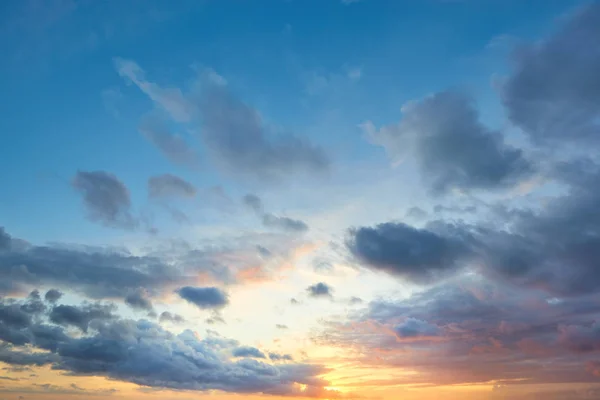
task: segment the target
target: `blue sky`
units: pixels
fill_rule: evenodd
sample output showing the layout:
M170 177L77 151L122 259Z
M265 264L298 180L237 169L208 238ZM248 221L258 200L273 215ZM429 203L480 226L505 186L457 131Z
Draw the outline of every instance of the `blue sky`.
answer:
M155 389L172 399L235 393L245 398L297 396L328 399L363 398L375 389L378 398L500 398L504 394L525 400L546 391L556 397L597 392L600 309L595 306L600 288L596 205L600 158L597 150L600 58L595 47L600 39L600 9L596 1L558 0L196 0L165 1L11 0L0 2L0 131L3 137L0 208L0 366L8 371L0 390L12 400L33 393L41 398L101 396L131 398L156 397ZM133 357L101 365L80 363L87 342L106 347L114 332ZM209 379L177 355L186 354L220 372ZM37 386L9 361L19 359L48 386ZM151 341L156 359L145 359L142 337ZM52 347L38 337L40 329L55 332Z

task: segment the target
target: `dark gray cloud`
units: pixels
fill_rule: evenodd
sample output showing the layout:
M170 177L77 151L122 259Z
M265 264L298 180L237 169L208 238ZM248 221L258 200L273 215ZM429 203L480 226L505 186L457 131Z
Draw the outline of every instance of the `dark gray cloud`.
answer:
M390 223L382 223L374 227L364 227L351 229L347 242L347 246L353 255L366 266L378 270L384 271L418 283L426 283L453 272L465 264L473 254L469 236L461 229L445 226L437 232L433 230L415 228L402 223ZM432 229L437 226L432 224Z
M190 183L178 177L171 174L162 174L164 175L154 176L148 179L148 189L149 197L154 198L177 197L194 197L196 194L196 188Z
M548 38L534 44L520 47L514 56L514 70L503 86L503 101L512 122L523 129L536 144L546 144L561 145L572 143L597 145L600 131L600 81L599 77L600 65L600 52L597 46L600 35L600 3L592 2L576 12L561 28Z
M125 303L134 309L148 311L152 311L153 307L152 303L148 295L147 291L141 288L131 293L125 297Z
M138 128L141 134L158 149L167 159L176 164L192 167L198 165L198 157L196 153L189 143L184 138L179 135L172 133L167 125L157 117L148 116L142 119Z
M78 171L72 181L73 187L81 194L90 219L109 227L131 229L137 227L137 222L131 213L131 201L128 188L113 174L102 171Z
M51 289L46 292L45 296L45 300L51 303L54 303L58 301L63 295L63 293L56 289Z
M597 267L600 263L600 216L596 209L600 199L600 166L580 161L559 166L554 175L565 182L569 189L567 194L553 198L541 210L513 213L503 221L507 230L495 230L491 228L482 228L479 232L478 239L482 244L485 265L495 272L517 284L543 288L556 294L564 296L575 296L600 290L600 273Z
M408 318L399 324L394 327L394 332L401 338L408 338L423 337L436 336L440 334L440 330L437 326L421 320L413 318Z
M112 297L123 297L140 287L159 288L185 281L182 271L164 262L160 258L148 256L134 256L122 250L106 248L48 246L37 246L25 244L6 251L0 251L0 282L10 283L5 293L16 290L23 290L30 286L51 285L78 291L95 298Z
M332 288L328 285L322 282L320 282L310 286L306 289L310 297L332 297L333 293L333 288Z
M79 307L67 305L60 305L53 307L49 315L50 321L56 324L64 326L73 326L78 328L83 332L87 332L90 322L94 320L106 320L115 318L114 312L117 308L113 305L89 304Z
M170 311L165 311L160 314L159 319L160 322L167 322L177 324L184 323L185 319L181 316L175 313L169 312Z
M258 349L254 347L242 346L244 347L239 347L233 350L232 353L234 357L241 357L254 358L265 359L266 357L264 353Z
M185 300L195 305L201 309L217 309L222 308L229 303L228 296L225 292L218 288L214 287L194 287L186 286L177 290L178 295Z
M444 193L455 188L463 190L476 189L489 189L512 186L531 174L533 168L525 158L521 150L507 145L501 133L490 130L482 124L470 98L458 91L446 91L406 105L403 110L403 118L397 126L384 127L377 131L370 123L365 126L372 141L384 147L390 156L397 160L410 156L414 156L425 181L434 194Z

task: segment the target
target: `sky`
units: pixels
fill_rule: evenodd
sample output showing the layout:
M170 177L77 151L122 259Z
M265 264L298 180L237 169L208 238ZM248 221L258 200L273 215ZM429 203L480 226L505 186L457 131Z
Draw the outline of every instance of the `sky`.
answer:
M142 399L282 400L287 399L365 399L569 400L600 398L600 104L600 2L580 0L123 0L7 0L0 2L0 160L0 388L0 400Z

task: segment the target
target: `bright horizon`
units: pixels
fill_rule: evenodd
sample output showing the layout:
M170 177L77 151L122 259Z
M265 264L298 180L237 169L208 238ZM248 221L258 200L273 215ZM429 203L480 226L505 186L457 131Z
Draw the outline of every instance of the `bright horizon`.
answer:
M168 1L7 0L0 3L0 132L2 136L0 184L0 399L212 399L217 400L352 399L570 400L600 398L600 109L600 2L569 0L362 0Z

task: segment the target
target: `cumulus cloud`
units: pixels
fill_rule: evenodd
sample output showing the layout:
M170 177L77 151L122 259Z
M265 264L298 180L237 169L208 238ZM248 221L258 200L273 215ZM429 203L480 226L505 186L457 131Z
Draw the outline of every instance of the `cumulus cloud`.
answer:
M229 303L228 296L225 292L218 288L214 287L194 287L186 286L177 290L177 294L185 300L201 309L217 309L225 307Z
M162 175L150 177L148 181L148 189L149 197L154 198L177 197L187 198L196 196L196 188L190 183L181 178L171 174L164 174Z
M134 309L148 311L153 311L153 306L151 300L146 290L139 288L138 289L129 294L125 298L125 303Z
M217 390L233 393L250 393L283 396L303 396L313 397L310 393L323 391L328 382L319 377L329 370L319 365L291 363L273 365L256 359L245 358L238 360L230 360L226 354L241 348L237 341L226 339L209 332L203 340L189 329L176 335L151 322L144 320L135 321L117 318L107 319L99 315L89 320L87 333L71 335L61 327L25 321L10 325L7 328L22 335L32 347L17 347L24 343L8 338L2 338L6 343L0 344L0 361L16 366L37 365L50 365L52 369L64 371L73 375L95 375L155 388L204 391ZM64 306L79 310L86 307ZM12 301L11 304L19 305L20 301ZM306 385L307 389L301 390L300 385ZM31 352L32 348L43 351Z
M326 284L322 282L320 282L310 286L306 289L310 297L332 297L333 295L333 288Z
M398 336L400 338L408 338L425 337L436 336L440 333L440 329L436 325L430 324L428 322L420 320L413 318L408 318L399 324L394 327L394 331Z
M367 267L387 272L418 283L425 283L429 282L453 272L464 265L473 254L469 235L460 228L446 227L437 230L420 229L401 223L388 222L371 227L354 228L350 230L347 246L353 255ZM432 228L436 228L435 223Z
M370 123L363 125L370 140L374 143L384 147L394 162L409 156L415 157L423 178L433 193L440 194L451 190L490 189L514 186L532 173L533 168L521 150L506 144L501 134L491 130L482 124L470 98L458 91L447 91L437 93L422 100L409 103L403 107L403 117L400 123L394 126L386 126L378 130Z
M258 349L254 347L242 346L244 347L239 347L233 350L232 353L234 357L239 357L254 358L265 359L266 358L265 354Z
M113 305L91 304L78 307L67 305L59 305L54 307L50 313L49 317L50 321L56 324L64 326L73 326L78 328L83 332L87 332L89 324L93 320L104 320L111 319L115 317L113 313L117 308Z
M81 194L90 219L109 227L131 229L137 226L137 222L131 213L131 202L129 190L115 175L104 171L78 171L72 181L72 186Z
M58 301L63 295L63 293L56 289L51 289L46 292L45 296L45 300L51 303L54 303Z
M579 10L557 31L548 38L533 44L520 47L515 53L513 71L502 87L502 97L511 121L522 129L536 144L549 145L588 144L597 145L599 136L600 100L600 83L597 72L600 68L600 53L596 47L600 34L600 4L592 2Z

